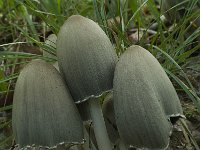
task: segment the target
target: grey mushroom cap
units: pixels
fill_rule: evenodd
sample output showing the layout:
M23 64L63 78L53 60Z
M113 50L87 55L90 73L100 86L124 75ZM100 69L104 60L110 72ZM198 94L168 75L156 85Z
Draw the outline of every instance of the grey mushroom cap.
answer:
M124 52L117 63L114 76L113 91L114 107L116 123L118 128L119 134L123 141L126 145L131 146L138 148L159 149L163 149L167 147L169 143L169 137L171 133L171 124L166 117L166 113L164 108L166 105L162 104L162 100L160 95L159 95L157 87L161 87L157 85L158 82L154 83L154 78L162 82L166 82L164 78L159 79L162 72L157 72L158 71L153 69L157 67L154 61L156 60L149 52L142 48L138 46L131 46ZM170 99L172 106L174 103ZM155 72L153 75L152 72ZM169 108L165 109L168 110Z
M110 139L113 144L116 144L117 140L119 140L119 135L116 123L114 111L113 97L113 93L109 93L106 97L103 102L102 109L103 114L107 130L108 134L108 135Z
M149 52L143 48L138 46L132 46L131 48L130 46L130 51L134 51L135 53L138 52L138 55L142 55L143 58L140 58L144 60L137 64L139 68L140 66L142 69L147 68L148 72L146 70L146 74L145 79L151 82L153 90L154 90L157 95L157 98L163 108L165 113L168 118L173 117L184 117L182 107L179 99L175 89L171 81L170 80L162 67L155 57Z
M84 138L83 133L83 124L77 109L71 96L60 75L56 69L51 65L41 60L34 60L25 67L21 72L18 78L16 85L14 94L13 107L13 113L12 122L13 130L16 141L20 148L22 148L28 145L33 146L31 145L46 147L53 147L58 145L61 143L82 143Z
M87 18L78 15L74 15L69 18L68 19L61 28L58 34L57 45L57 51L59 68L63 75L69 88L71 94L76 103L79 103L87 100L92 97L96 98L102 95L102 93L106 92L111 90L113 86L112 82L113 80L114 70L117 58L117 56L111 43L109 39L101 28L93 21Z
M55 34L52 34L48 36L45 42L45 44L54 49L56 49L56 45L57 37ZM57 57L56 56L52 54L47 52L47 51L44 50L43 52L43 56L45 56L51 58L57 59Z
M57 60L53 65L56 69L60 72Z

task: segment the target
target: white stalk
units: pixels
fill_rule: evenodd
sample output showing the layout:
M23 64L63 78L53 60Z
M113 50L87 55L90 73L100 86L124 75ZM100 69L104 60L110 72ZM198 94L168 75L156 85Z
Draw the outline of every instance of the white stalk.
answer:
M90 99L89 102L89 106L92 122L93 120L94 131L97 143L99 150L112 150L112 148L108 135L105 124L103 116L101 107L98 100L96 99Z

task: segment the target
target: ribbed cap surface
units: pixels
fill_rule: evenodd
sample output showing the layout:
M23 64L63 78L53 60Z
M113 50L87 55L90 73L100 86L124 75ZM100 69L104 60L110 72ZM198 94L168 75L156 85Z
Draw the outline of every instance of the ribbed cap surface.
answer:
M47 45L52 49L56 49L56 45L57 37L55 34L50 34L52 35L49 35L45 42L46 46ZM51 58L57 59L57 57L55 55L51 54L44 50L43 52L43 56L45 56Z
M55 68L49 64L41 60L34 60L25 67L20 74L16 84L14 95L13 108L13 115L12 122L14 135L17 143L21 148L28 145L32 146L34 144L37 146L45 146L50 147L55 146L62 142L71 143L79 143L83 141L83 135L82 122L80 116L72 98L68 91L67 87L65 85L63 80Z
M117 56L111 43L109 39L101 28L93 21L87 18L80 16L76 15L70 17L64 24L61 28L58 35L57 44L57 51L59 67L65 79L74 100L78 103L88 99L90 97L96 97L100 96L103 92L111 90L113 85L112 84L115 65Z
M175 101L177 100L175 95L175 99L167 99L170 98L174 98L174 91L171 94L170 90L166 91L165 98L162 90L174 87L168 82L170 82L162 68L155 58L147 51L141 47L137 46L131 46L124 53L117 64L114 76L114 86L113 88L115 117L120 136L127 145L131 145L138 148L160 149L168 147L170 132L171 134L171 126L167 118L166 113L169 113L171 111L177 112L178 106L173 106ZM167 107L171 105L172 109ZM162 87L165 85L166 87ZM172 94L172 96L168 95ZM169 102L165 101L168 100Z

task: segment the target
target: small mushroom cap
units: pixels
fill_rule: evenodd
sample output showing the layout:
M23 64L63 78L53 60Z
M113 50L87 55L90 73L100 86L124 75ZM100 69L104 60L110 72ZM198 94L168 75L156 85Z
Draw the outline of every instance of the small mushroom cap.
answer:
M124 52L117 63L114 76L113 91L114 107L116 123L118 128L119 134L125 144L131 146L138 148L157 149L163 149L167 147L169 143L169 137L171 133L171 125L167 118L161 101L163 101L159 95L157 87L161 87L154 83L154 79L159 80L163 83L162 78L160 80L160 71L153 69L156 68L154 60L157 60L147 51L139 46L131 46ZM171 102L174 100L170 100L172 105L175 104Z
M92 97L99 97L103 93L112 89L112 85L114 70L117 58L117 56L111 43L109 39L101 28L93 21L87 18L77 15L75 15L68 18L68 19L61 28L58 34L57 44L57 48L58 62L61 73L62 72L70 91L75 102L78 103L85 101Z
M113 96L113 94L111 93L109 93L104 100L102 107L102 110L106 126L108 134L109 137L112 143L115 144L120 137L119 136L119 135L116 123L114 111Z
M60 72L57 60L53 65L56 69Z
M45 44L54 49L56 49L56 45L57 37L55 34L52 34L48 36L46 42L45 40ZM55 55L51 54L44 50L43 52L43 56L45 56L51 58L57 59L57 57Z
M62 142L67 143L79 143L83 142L83 126L82 121L73 100L58 71L51 65L41 60L34 60L25 67L21 72L18 78L16 85L14 94L13 109L13 113L12 122L14 135L16 139L17 144L22 148L28 145L33 146L31 145L46 147L52 147L57 145Z

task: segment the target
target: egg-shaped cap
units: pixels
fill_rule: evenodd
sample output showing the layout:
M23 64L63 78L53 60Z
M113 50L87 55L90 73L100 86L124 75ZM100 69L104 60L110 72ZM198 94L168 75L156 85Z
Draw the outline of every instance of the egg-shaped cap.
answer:
M142 48L138 46L131 46L124 52L117 63L114 76L113 91L114 107L116 123L118 128L119 134L123 141L127 146L131 146L136 148L159 149L163 149L167 147L169 143L169 137L171 133L171 124L167 118L165 111L161 103L161 97L158 92L157 86L154 81L154 77L158 80L160 73L155 70L153 69L157 66L151 64L151 60L153 63L155 59L149 52ZM157 75L151 73L156 71Z
M47 38L45 42L46 46L47 44L49 48L50 47L52 49L56 49L56 45L57 37L55 34L50 34ZM51 58L56 59L58 58L54 55L44 50L43 52L43 56L44 56Z
M102 29L100 28L98 24L91 20L87 18L77 15L69 17L61 28L58 34L57 45L57 51L59 67L64 77L69 88L71 94L76 103L82 102L92 97L98 97L102 95L102 93L109 91L112 89L113 84L112 84L115 65L117 56L111 43L109 39Z
M25 67L21 72L18 78L15 89L14 93L13 108L13 113L12 122L13 130L16 141L20 148L22 148L28 145L33 146L31 145L46 147L54 147L62 143L83 143L83 128L82 121L79 114L74 102L63 80L57 70L53 66L42 60L34 60Z
M47 38L45 42L46 44L54 48L55 49L56 49L56 45L57 37L55 34L50 34Z

